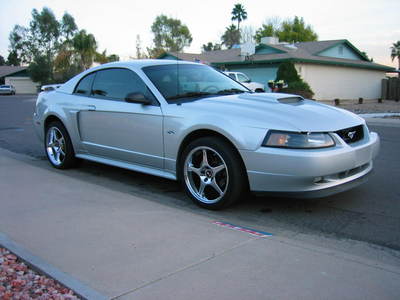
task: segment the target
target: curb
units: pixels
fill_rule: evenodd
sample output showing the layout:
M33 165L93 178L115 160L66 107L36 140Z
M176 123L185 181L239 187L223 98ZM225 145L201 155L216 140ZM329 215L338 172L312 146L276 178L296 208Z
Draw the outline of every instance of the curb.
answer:
M365 114L359 114L357 115L363 118L382 118L387 117L400 116L400 113L369 113Z
M80 297L84 299L92 299L105 300L109 298L92 289L81 282L44 261L43 259L34 255L24 248L12 240L5 234L0 232L0 246L4 247L17 256L35 270L57 281L66 287L72 290Z

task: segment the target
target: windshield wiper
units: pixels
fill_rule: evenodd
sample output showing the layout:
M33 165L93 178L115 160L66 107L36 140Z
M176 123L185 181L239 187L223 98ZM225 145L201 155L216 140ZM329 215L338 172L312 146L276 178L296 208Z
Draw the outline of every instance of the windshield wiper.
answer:
M216 94L225 95L231 94L244 93L248 91L246 91L234 88L231 89L227 89L218 91Z
M186 92L188 93L180 94L173 96L167 97L167 100L172 100L184 98L200 97L203 96L212 95L212 93L206 92Z

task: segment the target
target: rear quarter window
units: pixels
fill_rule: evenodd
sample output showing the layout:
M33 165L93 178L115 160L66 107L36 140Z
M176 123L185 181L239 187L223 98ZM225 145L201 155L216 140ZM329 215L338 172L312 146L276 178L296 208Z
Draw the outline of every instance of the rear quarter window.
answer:
M86 96L90 96L93 82L93 80L96 74L95 73L91 73L82 78L76 87L74 91L74 95L75 94Z

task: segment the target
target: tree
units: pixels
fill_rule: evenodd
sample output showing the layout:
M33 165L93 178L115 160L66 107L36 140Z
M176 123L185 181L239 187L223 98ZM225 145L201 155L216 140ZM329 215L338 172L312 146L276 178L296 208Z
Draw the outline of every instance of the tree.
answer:
M393 62L396 57L398 60L398 68L400 71L400 41L397 41L395 44L394 42L391 48L391 56ZM398 73L400 79L400 72L399 74Z
M102 53L96 52L95 56L94 61L98 62L101 64L118 61L120 60L119 56L115 54L107 55L106 51L105 49Z
M172 51L177 52L182 51L184 47L190 46L192 41L192 37L189 30L187 26L183 24L180 20L176 19L170 18L164 15L160 15L156 17L156 18L151 27L151 30L154 35L153 41L155 46L151 54L157 53L163 51Z
M206 43L208 44L203 44L202 47L202 51L205 52L212 51L221 50L221 44L216 43L214 44L211 42Z
M233 45L241 43L240 42L240 36L241 36L240 32L236 27L236 26L232 24L231 26L227 27L225 33L221 36L222 44L223 44L229 49L231 49Z
M262 36L263 37L270 37L275 36L276 29L272 23L268 23L266 24L262 24L262 25L256 32L254 38L258 44L259 42L260 44Z
M370 58L366 52L364 51L360 52L366 57L368 61L373 62L373 58Z
M34 55L33 50L34 52L33 46L29 46L30 37L28 37L29 31L28 29L24 27L19 25L15 25L13 29L9 35L10 47L9 45L10 50L8 59L11 63L10 64L14 65L18 65L22 62L28 63L32 60Z
M32 80L32 81L41 83L41 84L45 83L49 83L53 82L53 73L52 69L53 65L52 62L49 61L47 56L43 55L37 55L34 59L30 64L28 68L28 71Z
M318 39L318 35L315 33L310 25L306 25L303 18L295 16L293 20L278 21L277 19L272 19L263 24L256 32L254 37L257 42L260 42L262 37L270 36L270 37L274 36L279 38L280 41L292 43L293 42L304 42L315 41Z
M6 64L4 57L0 55L0 66L2 66Z
M91 34L86 32L86 30L81 30L73 37L72 42L73 48L79 59L79 64L81 71L85 70L91 67L95 58L96 54L97 44L95 37Z
M32 20L30 23L30 46L33 47L33 57L40 56L45 56L48 61L47 63L51 65L52 60L60 45L59 41L60 33L60 24L55 17L53 13L50 9L45 7L40 13L35 9L33 9L32 14Z
M237 27L239 31L240 29L240 24L242 21L247 19L247 13L242 4L235 4L233 9L232 10L231 15L232 13L232 17L231 19L232 21L237 20Z
M146 57L147 56L149 58L157 58L166 53L166 52L167 51L162 48L150 47L146 47L147 53Z
M280 30L276 33L280 41L293 42L304 42L315 41L318 39L318 35L313 31L310 25L305 25L304 19L296 16L293 21L289 20L283 21Z
M73 17L70 14L66 13L65 13L62 18L61 23L61 33L67 42L71 40L73 36L77 33L78 29L78 28Z
M20 66L21 62L19 58L18 59L18 55L15 51L11 51L10 53L9 51L9 54L7 58L7 65L14 66Z
M77 74L81 71L78 58L72 46L66 44L60 50L57 55L54 62L54 80L58 82L64 82L68 80Z
M116 54L111 54L107 56L108 63L109 62L113 62L120 61L120 57Z
M27 28L19 25L15 25L9 36L10 46L10 51L8 59L8 64L13 65L19 65L20 63L33 64L30 67L32 80L42 83L48 83L54 80L53 76L54 62L56 57L60 51L65 51L69 50L66 42L75 34L77 27L72 16L67 13L64 14L60 22L56 19L53 13L50 9L45 7L40 12L34 8L32 11L32 19Z

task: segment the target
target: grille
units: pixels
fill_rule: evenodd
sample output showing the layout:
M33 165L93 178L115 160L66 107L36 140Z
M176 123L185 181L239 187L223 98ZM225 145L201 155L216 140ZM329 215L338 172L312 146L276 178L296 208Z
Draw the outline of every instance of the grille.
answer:
M358 126L352 127L340 130L335 132L337 134L348 144L354 143L363 139L364 137L364 133L362 124Z

